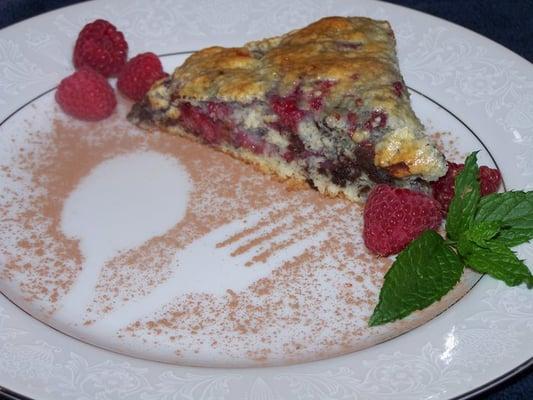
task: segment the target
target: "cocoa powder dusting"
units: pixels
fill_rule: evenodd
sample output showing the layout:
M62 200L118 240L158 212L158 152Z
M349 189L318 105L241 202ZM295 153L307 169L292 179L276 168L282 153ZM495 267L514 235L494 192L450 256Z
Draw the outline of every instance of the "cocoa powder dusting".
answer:
M188 172L193 183L185 217L163 235L152 238L136 248L117 254L104 265L99 277L95 295L87 310L84 321L89 326L107 314L134 300L143 298L168 279L175 267L172 261L177 253L214 230L245 217L255 210L268 210L254 225L237 230L213 246L221 251L231 251L231 258L248 257L244 265L250 269L273 265L277 256L312 238L320 238L242 290L228 289L224 294L190 293L171 298L161 310L131 323L117 333L118 337L143 343L167 343L178 361L212 353L229 360L245 357L259 364L301 361L340 354L370 345L378 340L365 324L375 304L384 275L392 263L391 259L375 257L366 251L361 238L361 207L343 200L327 198L312 190L288 190L286 185L226 155L194 142L163 133L140 131L125 121L123 109L103 123L82 123L56 118L51 129L31 132L31 146L22 146L11 160L0 167L1 176L9 183L5 192L0 195L0 216L4 222L0 228L0 243L14 244L2 248L6 261L0 278L12 283L27 301L40 303L49 316L75 280L83 261L78 241L69 239L61 232L61 214L64 202L83 177L105 160L130 152L153 151L178 159Z
M445 157L447 160L455 162L463 162L466 156L466 153L459 151L456 141L456 138L449 132L440 132L436 131L429 135L435 146Z
M40 301L46 300L50 302L48 312L53 311L55 302L69 289L83 261L77 241L68 239L61 231L61 214L64 201L82 178L94 167L107 158L116 155L116 150L127 151L134 146L134 142L119 135L106 137L97 135L103 128L102 124L86 124L82 130L55 119L52 129L52 133L39 131L32 133L32 151L21 148L15 158L16 162L4 167L4 171L8 171L8 179L25 182L26 191L12 192L11 201L3 202L1 206L2 212L11 217L0 229L0 235L8 244L15 234L18 239L16 251L6 249L7 263L1 274L1 279L12 279L15 274L21 283L19 287L23 295L27 298Z

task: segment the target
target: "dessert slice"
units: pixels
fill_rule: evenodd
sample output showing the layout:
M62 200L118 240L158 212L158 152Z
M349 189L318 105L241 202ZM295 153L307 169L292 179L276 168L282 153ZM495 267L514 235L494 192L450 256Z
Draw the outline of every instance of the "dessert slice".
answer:
M283 178L306 182L321 192L332 196L343 195L352 200L362 200L371 187L378 183L390 183L402 186L424 188L427 182L435 180L447 172L444 158L424 134L423 127L411 108L408 93L398 67L394 35L388 22L359 17L328 17L284 35L249 43L239 48L210 47L192 54L171 76L156 83L141 102L135 104L129 115L130 120L142 126L156 126L167 131L199 140Z

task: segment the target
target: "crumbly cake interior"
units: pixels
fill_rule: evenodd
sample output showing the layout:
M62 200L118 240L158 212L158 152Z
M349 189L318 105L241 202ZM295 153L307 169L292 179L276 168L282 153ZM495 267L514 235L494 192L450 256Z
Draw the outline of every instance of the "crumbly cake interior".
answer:
M411 109L408 93L399 70L395 49L394 35L388 22L359 17L329 17L282 36L249 43L240 48L211 47L195 53L169 77L156 83L144 99L133 107L129 119L140 126L157 126L170 132L193 137L244 160L249 161L284 178L305 181L321 192L334 196L341 195L356 201L362 200L375 183L389 183L423 190L428 181L436 180L447 171L444 158L424 134L424 128Z

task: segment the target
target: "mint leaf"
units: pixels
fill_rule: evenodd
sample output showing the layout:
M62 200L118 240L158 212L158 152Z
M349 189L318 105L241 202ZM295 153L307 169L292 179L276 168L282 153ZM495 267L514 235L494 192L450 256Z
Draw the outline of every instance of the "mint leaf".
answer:
M456 248L457 248L457 252L463 257L467 257L468 255L472 253L475 242L472 241L467 238L463 235L457 243Z
M461 236L472 224L474 220L480 197L480 187L478 179L479 169L477 165L477 151L466 157L464 169L457 175L455 182L455 194L450 204L447 217L446 226L446 231L449 238L453 240L458 240Z
M500 221L502 225L502 229L496 238L496 240L510 247L521 244L533 239L533 192L512 191L510 192L492 194L481 198L475 220L477 222L485 222Z
M472 250L465 258L466 264L473 269L481 273L486 273L497 279L504 281L508 286L516 286L522 283L526 283L529 288L533 287L533 276L523 261L518 258L514 252L505 245L496 241L490 241L485 243L484 247L473 245Z
M439 234L429 229L412 242L397 257L391 268L385 275L383 286L380 292L379 301L369 321L369 326L375 326L403 318L416 310L423 309L441 298L457 284L463 272L463 265L460 259Z
M501 228L501 223L497 221L492 221L488 222L481 222L475 223L463 234L460 237L456 244L457 251L461 256L466 257L474 251L474 246L485 247L487 246L487 242L497 235Z
M501 221L484 221L476 223L467 230L464 235L465 239L473 242L482 247L484 246L485 242L491 239L498 234L501 228Z

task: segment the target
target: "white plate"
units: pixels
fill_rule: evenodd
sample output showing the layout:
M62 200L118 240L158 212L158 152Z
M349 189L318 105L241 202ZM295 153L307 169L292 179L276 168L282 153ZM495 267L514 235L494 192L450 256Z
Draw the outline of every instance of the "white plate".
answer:
M327 15L363 15L390 20L396 33L402 70L409 86L424 95L413 94L414 106L425 122L436 129L449 129L460 137L459 149L465 150L477 147L476 140L467 132L470 127L493 155L504 175L508 188L531 188L533 145L531 111L533 84L530 64L486 39L443 21L402 8L374 2L262 2L252 5L241 1L224 4L158 2L151 4L139 2L85 3L35 18L2 31L0 35L0 103L2 110L0 121L52 87L70 71L70 46L83 23L98 17L109 19L125 33L130 45L130 54L150 50L160 54L185 52L213 44L237 45L249 40L280 33ZM447 398L464 394L525 364L532 355L533 308L530 295L525 288L510 289L485 277L467 296L443 314L417 329L388 342L345 356L288 367L225 369L181 367L127 357L85 344L55 331L26 314L4 297L0 298L0 385L36 398L142 398L152 399L203 398L343 398L355 395L359 398ZM4 125L32 114L34 124L46 117L42 111L52 104L50 94L17 113ZM524 246L519 250L530 265L533 257L532 246ZM168 56L163 61L169 66L179 62L179 56ZM105 345L90 337L84 337L89 341Z

